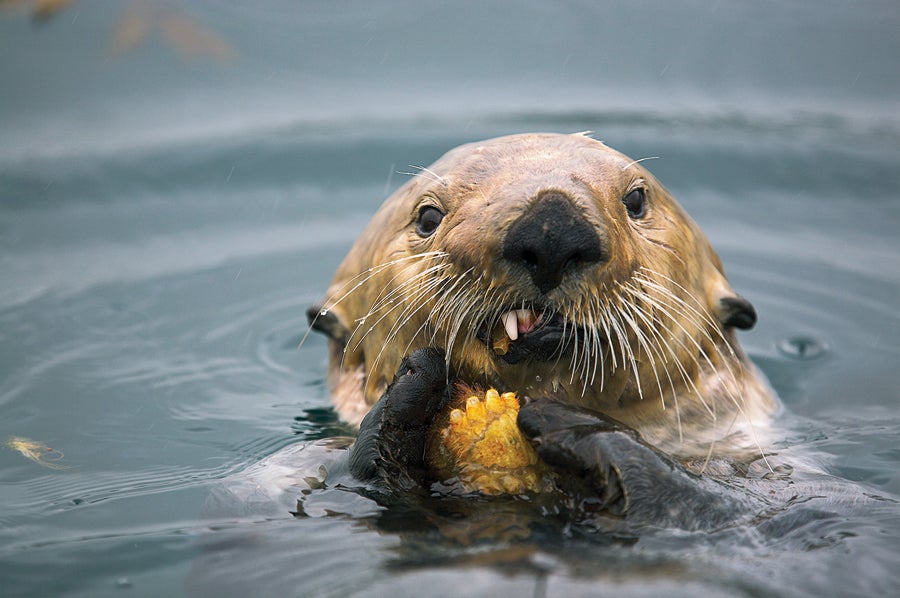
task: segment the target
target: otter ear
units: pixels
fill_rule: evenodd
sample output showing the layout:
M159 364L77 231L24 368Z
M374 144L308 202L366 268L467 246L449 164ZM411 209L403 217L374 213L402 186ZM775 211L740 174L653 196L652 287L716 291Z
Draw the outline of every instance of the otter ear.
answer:
M349 332L342 322L337 313L333 310L324 310L322 304L315 304L307 309L307 316L309 324L312 329L325 335L345 346L349 336Z
M744 298L736 294L733 294L719 298L719 319L722 324L727 327L735 327L741 329L749 329L753 327L757 320L756 310L750 302Z

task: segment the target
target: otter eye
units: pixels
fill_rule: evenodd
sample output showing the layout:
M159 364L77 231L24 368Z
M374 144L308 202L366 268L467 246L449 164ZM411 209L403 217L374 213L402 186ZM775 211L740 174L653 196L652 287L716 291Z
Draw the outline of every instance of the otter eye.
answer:
M622 200L625 207L630 218L635 219L641 219L646 213L646 200L644 188L640 187L628 193Z
M416 227L416 232L423 238L431 236L436 230L440 224L444 216L443 212L432 206L423 206L419 212Z

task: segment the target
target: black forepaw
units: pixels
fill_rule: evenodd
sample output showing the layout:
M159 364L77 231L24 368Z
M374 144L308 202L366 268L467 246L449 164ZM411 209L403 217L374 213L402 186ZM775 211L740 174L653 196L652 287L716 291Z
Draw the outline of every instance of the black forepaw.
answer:
M645 443L635 431L602 415L547 399L529 399L521 408L518 418L519 427L533 442L541 459L556 470L560 486L576 498L578 507L586 514L597 512L626 518L630 523L689 529L712 529L725 525L746 514L755 506L755 502L723 485L690 473L675 460Z
M539 457L559 473L561 484L582 501L581 507L623 517L630 508L630 491L624 465L638 458L659 466L657 455L641 443L633 431L602 416L548 399L529 399L520 410L517 423L524 433L534 441Z
M361 480L379 482L409 490L418 485L425 471L424 456L427 430L434 416L449 398L447 373L444 353L437 349L419 349L403 360L390 386L362 421L357 441L351 451L349 465L354 476Z

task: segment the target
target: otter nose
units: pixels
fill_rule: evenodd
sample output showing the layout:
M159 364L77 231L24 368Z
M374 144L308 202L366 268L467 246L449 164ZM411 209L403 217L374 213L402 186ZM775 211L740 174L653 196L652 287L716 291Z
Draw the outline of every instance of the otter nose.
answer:
M502 247L503 257L510 263L524 268L542 293L547 293L558 286L566 274L573 273L584 266L605 261L607 256L600 238L592 225L577 212L569 198L558 192L546 192L523 214L514 222L507 232Z

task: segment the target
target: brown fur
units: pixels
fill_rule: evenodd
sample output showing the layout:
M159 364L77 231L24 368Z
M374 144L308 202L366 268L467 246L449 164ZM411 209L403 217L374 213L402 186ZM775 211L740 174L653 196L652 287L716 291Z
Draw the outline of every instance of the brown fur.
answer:
M728 319L728 301L741 301L728 284L719 259L696 224L646 168L585 135L528 134L500 138L455 148L406 184L385 201L337 271L315 326L331 337L330 383L339 415L355 424L382 394L404 356L421 347L436 346L446 350L449 369L468 382L533 396L546 396L598 410L640 431L646 440L664 450L686 457L753 450L778 402L742 352ZM609 250L609 260L567 278L543 297L523 272L509 266L500 256L505 232L540 194L550 190L570 198L580 217L590 223ZM541 362L504 363L475 335L479 327L496 325L504 308L539 305L553 310L582 331L573 354ZM421 206L433 205L446 214L434 234L424 239L415 230ZM647 215L640 219L630 219L621 200L638 185L646 189Z

